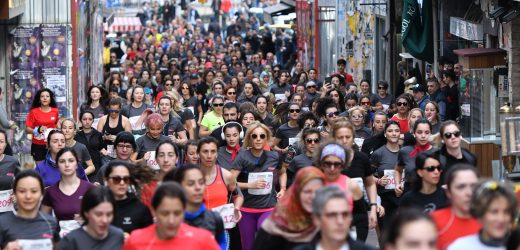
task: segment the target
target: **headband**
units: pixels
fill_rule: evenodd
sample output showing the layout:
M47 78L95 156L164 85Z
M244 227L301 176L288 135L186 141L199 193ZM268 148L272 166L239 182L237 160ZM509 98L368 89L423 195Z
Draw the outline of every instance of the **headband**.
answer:
M322 160L326 157L331 155L336 156L342 160L344 162L346 162L346 158L345 149L341 146L337 144L330 144L326 146L325 146L322 151L321 153L320 160Z

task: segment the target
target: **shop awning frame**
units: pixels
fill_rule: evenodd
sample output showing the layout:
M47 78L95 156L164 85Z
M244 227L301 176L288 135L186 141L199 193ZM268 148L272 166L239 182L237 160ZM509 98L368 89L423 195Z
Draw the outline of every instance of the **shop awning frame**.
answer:
M110 26L106 23L104 23L104 30L110 32L110 33L115 32L124 32L141 31L143 28L142 24L139 18L140 17L114 17L114 21L113 22Z

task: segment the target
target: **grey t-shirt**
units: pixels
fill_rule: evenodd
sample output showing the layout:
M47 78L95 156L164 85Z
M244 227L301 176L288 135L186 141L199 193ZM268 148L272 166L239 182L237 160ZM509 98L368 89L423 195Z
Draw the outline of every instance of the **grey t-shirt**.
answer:
M400 166L404 166L405 172L405 180L408 184L407 185L411 184L416 173L415 172L415 155L414 157L410 157L410 153L415 149L415 145L411 146L406 146L402 148L401 149L398 154L398 160L397 164ZM431 149L427 151L430 151L434 149L434 148Z
M15 156L4 155L4 157L0 162L0 190L7 190L12 189L12 184L16 175L20 170L20 165L18 160Z
M384 170L394 170L397 162L399 152L392 152L385 146L383 146L373 152L370 157L370 162L376 171L378 178L384 177ZM385 189L381 186L377 186L380 192L391 191L391 189Z
M72 231L63 238L59 243L57 247L58 250L68 250L73 249L80 250L84 249L87 250L98 250L111 249L115 250L118 249L122 249L124 242L124 234L122 230L114 226L110 225L108 229L108 234L105 239L99 240L92 238L83 228L79 228Z
M165 123L165 125L163 129L163 135L167 136L170 135L174 135L174 133L178 133L184 131L185 131L185 129L179 118L175 117L174 117L170 115L169 121Z
M231 160L232 154L230 153L226 150L226 146L221 146L218 151L217 162L217 164L221 167L225 169L230 170L233 164L233 161Z
M76 142L72 148L73 148L77 155L79 159L79 161L82 165L83 168L87 168L86 161L92 160L89 152L86 146L83 144L79 142Z
M56 220L52 217L39 211L36 218L30 219L23 218L15 216L13 212L8 212L0 216L0 244L3 250L7 243L16 240L26 239L30 240L49 239L57 241L59 238L57 229L58 227Z
M251 172L252 173L268 172L273 174L273 181L274 179L274 173L278 166L278 155L276 152L268 151L264 151L262 157L255 157L250 150L243 150L238 155L233 163L232 169L241 171L237 178L237 182L247 183ZM275 206L277 198L276 197L276 191L272 183L268 183L271 185L271 193L264 195L255 195L250 193L251 189L243 191L244 195L244 202L243 206L247 208L271 208Z
M144 103L138 108L133 107L132 104L124 106L121 111L121 114L127 117L132 125L132 134L137 135L141 135L145 133L144 125L142 129L137 129L133 123L133 121L138 119L144 112L147 108L152 108L152 106L145 103Z
M152 139L146 135L144 135L136 140L137 149L137 153L138 153L137 159L141 159L144 155L147 152L151 151L155 151L158 145L162 142L167 141L171 141L169 137L167 136L162 135L157 139Z
M287 187L289 187L293 182L298 171L302 168L309 166L313 166L313 162L305 153L295 156L293 159L290 163L288 167L288 176Z

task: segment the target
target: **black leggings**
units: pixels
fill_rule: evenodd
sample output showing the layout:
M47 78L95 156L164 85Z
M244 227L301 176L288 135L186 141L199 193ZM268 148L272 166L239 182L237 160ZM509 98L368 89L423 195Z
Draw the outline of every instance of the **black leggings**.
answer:
M363 212L353 214L353 218L352 225L356 227L357 240L360 241L365 242L367 238L369 229L369 223L367 210Z

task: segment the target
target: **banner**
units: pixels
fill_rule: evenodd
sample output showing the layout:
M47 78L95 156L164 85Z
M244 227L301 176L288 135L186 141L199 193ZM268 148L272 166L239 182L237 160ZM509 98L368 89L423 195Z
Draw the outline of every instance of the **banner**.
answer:
M30 153L30 148L31 142L27 137L25 131L25 122L32 105L33 100L37 92L41 89L46 87L52 90L55 94L57 103L60 110L60 116L64 116L68 113L66 99L67 101L67 38L67 26L63 25L50 26L42 25L30 27L16 27L10 38L10 86L9 90L10 100L11 119L16 122L19 128L14 134L12 149L14 153Z
M433 37L433 27L432 4L432 0L423 0L422 10L416 0L404 0L403 4L402 25L401 36L402 44L411 55L418 59L433 63L434 58Z

